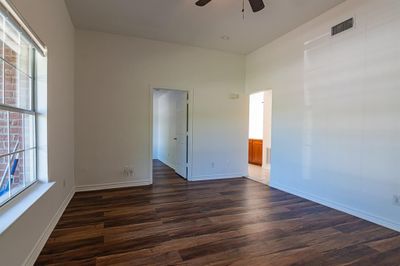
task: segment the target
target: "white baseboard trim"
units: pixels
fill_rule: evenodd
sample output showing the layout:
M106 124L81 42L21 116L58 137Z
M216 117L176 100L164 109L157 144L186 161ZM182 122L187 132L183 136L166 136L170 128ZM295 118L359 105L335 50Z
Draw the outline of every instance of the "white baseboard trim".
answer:
M151 183L152 183L150 179L145 179L147 180L142 180L128 181L122 182L108 183L100 184L86 185L76 186L76 192L94 191L99 190L103 190L119 188L131 187L142 186L151 185Z
M34 247L28 256L25 260L23 265L28 266L33 266L41 252L48 239L53 231L58 222L75 193L75 189L73 188L62 203L60 207L57 211L44 231L41 236L36 243Z
M209 175L195 176L190 178L189 181L200 181L213 180L226 179L239 178L243 178L245 175L242 173L237 173L235 174L227 174Z
M271 181L269 186L309 200L320 204L343 212L357 217L393 230L400 232L400 224L394 221L389 220L385 218L374 215L361 210L350 207L346 205L329 200L323 198L309 193L304 192L294 188L281 184L278 182Z

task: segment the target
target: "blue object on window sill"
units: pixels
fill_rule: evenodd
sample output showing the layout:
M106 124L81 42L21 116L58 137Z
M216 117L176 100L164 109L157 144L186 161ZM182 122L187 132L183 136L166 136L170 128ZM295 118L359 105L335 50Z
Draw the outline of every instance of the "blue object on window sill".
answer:
M9 189L9 182L5 182L5 184L1 187L0 188L0 196L5 195L3 194L8 193ZM10 176L14 176L16 170L18 165L19 159L14 159L10 174L12 175Z
M9 182L6 182L4 186L1 188L0 189L0 196L1 196L6 193L8 193L9 189Z

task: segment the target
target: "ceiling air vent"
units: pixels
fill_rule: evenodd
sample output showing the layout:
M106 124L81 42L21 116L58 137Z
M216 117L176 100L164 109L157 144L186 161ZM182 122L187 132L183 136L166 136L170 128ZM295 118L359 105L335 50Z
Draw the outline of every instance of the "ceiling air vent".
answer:
M331 28L331 35L333 36L350 29L353 28L354 24L354 18L351 18Z

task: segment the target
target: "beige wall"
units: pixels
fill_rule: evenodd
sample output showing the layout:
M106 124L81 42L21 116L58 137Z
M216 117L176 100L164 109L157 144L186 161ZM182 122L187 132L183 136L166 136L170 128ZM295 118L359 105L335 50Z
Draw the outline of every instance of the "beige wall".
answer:
M193 95L193 158L192 175L194 179L220 178L244 175L246 171L246 147L247 125L241 122L247 120L247 101L244 95L244 56L187 46L89 31L77 31L76 40L76 86L75 105L76 109L75 124L76 149L75 156L75 172L77 186L88 186L117 183L122 185L145 184L150 182L150 155L151 151L150 114L151 108L150 87L189 90ZM126 165L134 166L135 177L122 177L122 168ZM229 99L232 92L241 94L239 99Z
M48 166L49 180L57 183L17 221L0 236L1 265L21 265L28 256L66 197L71 191L74 186L74 162L73 158L74 152L74 125L73 121L74 105L74 70L74 29L63 0L13 0L17 8L30 25L46 44L49 50L48 59L48 118L48 148L49 162ZM65 180L65 188L63 185Z

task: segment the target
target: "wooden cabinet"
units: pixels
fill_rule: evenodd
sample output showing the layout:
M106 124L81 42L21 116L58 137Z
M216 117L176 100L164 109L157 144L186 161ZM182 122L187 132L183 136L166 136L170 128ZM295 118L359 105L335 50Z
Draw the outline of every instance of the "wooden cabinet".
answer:
M251 164L262 166L262 158L263 144L263 140L255 139L249 139L249 147L248 162Z

